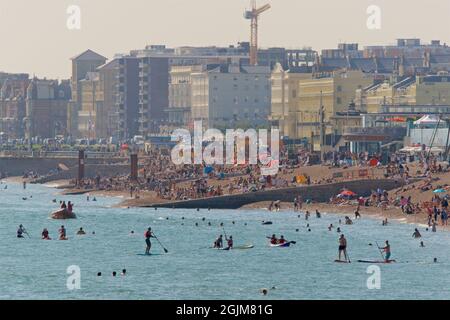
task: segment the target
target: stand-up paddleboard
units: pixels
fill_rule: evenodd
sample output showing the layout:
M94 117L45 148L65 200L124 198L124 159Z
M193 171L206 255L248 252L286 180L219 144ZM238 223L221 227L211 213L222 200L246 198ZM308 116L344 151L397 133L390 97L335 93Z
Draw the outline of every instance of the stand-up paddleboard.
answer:
M149 254L137 254L137 256L159 256L163 254L154 253L151 253Z
M390 260L386 261L380 260L358 260L359 263L363 263L380 264L385 264L396 263L396 260Z
M270 247L275 248L279 248L290 247L292 243L293 244L295 243L293 242L287 242L283 244L270 244Z
M349 261L337 260L333 261L336 263L351 263Z
M231 248L226 247L222 248L218 248L210 247L210 249L213 249L221 251L239 250L246 250L254 248L254 245L244 245L242 246L235 246L230 249Z

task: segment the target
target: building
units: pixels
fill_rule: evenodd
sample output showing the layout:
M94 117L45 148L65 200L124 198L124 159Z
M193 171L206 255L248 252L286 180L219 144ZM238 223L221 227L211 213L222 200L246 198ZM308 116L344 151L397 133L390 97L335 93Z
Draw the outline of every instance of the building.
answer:
M201 72L203 67L199 65L186 66L182 65L178 66L175 65L171 67L170 75L169 96L169 108L167 109L169 122L171 126L189 126L191 123L192 95L192 73L196 73Z
M295 137L295 117L296 112L299 108L299 80L312 79L312 74L308 68L300 69L300 68L288 70L284 70L281 64L277 63L272 71L271 78L271 113L270 118L272 126L278 128L280 131L281 136L291 137Z
M117 58L117 70L116 75L117 79L116 84L116 99L115 99L118 112L118 135L119 139L130 139L139 133L138 115L139 109L138 105L139 93L139 62L137 58L132 56L124 56Z
M28 74L16 74L0 73L0 132L2 132L11 138L18 138L23 137L25 130L25 123L23 122L26 112L26 93L30 80Z
M48 138L53 138L57 135L67 135L67 125L68 105L71 98L71 88L69 80L59 82L56 80L45 80L33 79L30 83L27 89L26 104L26 117L23 122L26 122L26 135L28 139L33 137Z
M169 103L169 57L138 56L138 60L139 76L138 80L139 84L138 99L138 133L145 138L153 134L159 134L161 131L161 126L167 123L167 113L164 111L168 109Z
M78 113L82 107L82 100L80 96L80 81L85 80L89 72L95 72L99 66L105 65L107 59L91 50L87 50L81 54L71 59L72 63L72 73L71 84L72 98L69 105L68 116L68 122L67 126L69 135L76 137L80 136L78 122Z
M262 126L267 126L270 112L271 97L270 70L268 67L255 66L240 66L236 64L230 64L228 65L208 65L204 71L192 74L192 121L202 120L205 126L219 129L230 128L243 128Z
M450 75L442 72L436 75L400 77L393 77L389 80L363 88L357 93L358 97L358 102L360 110L370 113L376 113L381 112L381 106L386 105L444 105L450 103Z
M358 70L342 70L329 73L314 74L312 78L299 81L298 92L298 107L293 113L293 117L295 122L293 136L294 139L305 138L317 141L316 137L320 135L321 119L321 107L323 107L323 116L326 127L326 133L341 134L334 128L329 125L330 119L339 113L345 111L355 98L356 90L370 85L373 81L373 77Z

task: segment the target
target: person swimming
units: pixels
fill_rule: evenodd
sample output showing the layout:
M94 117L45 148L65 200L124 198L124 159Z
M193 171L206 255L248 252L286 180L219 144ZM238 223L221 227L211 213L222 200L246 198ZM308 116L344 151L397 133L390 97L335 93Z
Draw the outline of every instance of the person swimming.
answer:
M49 235L49 230L48 232L47 228L44 228L41 235L42 235L42 239L45 240L51 240L50 236Z
M64 226L62 225L58 232L59 232L59 240L67 240L66 234L66 230Z
M77 235L85 235L86 233L81 226L77 233Z
M417 228L415 228L415 230L412 236L414 238L421 238L421 235Z

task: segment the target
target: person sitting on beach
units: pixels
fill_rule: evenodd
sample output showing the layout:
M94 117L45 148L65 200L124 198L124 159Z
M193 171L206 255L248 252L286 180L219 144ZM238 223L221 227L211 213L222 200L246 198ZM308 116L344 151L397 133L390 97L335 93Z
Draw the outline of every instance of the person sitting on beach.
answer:
M86 233L81 226L79 230L77 233L77 235L85 235Z
M51 240L51 238L49 236L49 232L45 227L42 232L42 239L45 240Z
M214 244L214 248L221 249L219 248L223 248L223 235L221 235L215 240Z
M414 238L421 238L421 235L417 228L415 228L415 230L412 236Z

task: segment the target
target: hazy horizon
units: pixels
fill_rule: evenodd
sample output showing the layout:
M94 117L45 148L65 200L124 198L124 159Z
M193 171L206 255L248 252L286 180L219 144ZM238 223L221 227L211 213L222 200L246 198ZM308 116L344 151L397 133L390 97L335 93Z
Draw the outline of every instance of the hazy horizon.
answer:
M37 1L21 0L0 0L0 37L2 44L0 54L0 72L21 72L48 78L70 78L70 58L89 48L111 59L116 53L127 53L133 49L139 49L151 44L164 44L170 47L183 46L204 46L208 45L225 46L249 40L249 21L243 18L243 11L249 7L250 0L130 0L126 1L94 0L41 0ZM426 42L436 39L444 43L449 41L446 28L450 26L450 2L431 0L419 5L406 0L389 1L385 0L350 0L340 1L326 0L327 6L323 9L323 3L299 0L258 0L258 5L270 3L273 7L261 17L259 35L260 47L281 46L291 48L311 47L316 50L336 47L338 42L358 42L361 46L369 45L393 44L397 38L417 37ZM366 26L367 15L366 10L369 5L378 5L381 9L382 21L381 30L369 30ZM65 26L68 16L66 10L70 5L78 5L81 9L81 30L71 31Z

